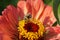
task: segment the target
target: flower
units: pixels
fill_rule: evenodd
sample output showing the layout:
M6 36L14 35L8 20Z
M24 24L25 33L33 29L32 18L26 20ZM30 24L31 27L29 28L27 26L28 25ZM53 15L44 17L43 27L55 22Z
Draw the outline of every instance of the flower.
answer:
M44 40L55 40L55 39L60 39L56 35L60 34L59 32L60 32L59 30L58 33L55 31L60 29L55 29L59 27L60 28L60 26L57 27L56 25L56 28L51 26L56 22L56 19L53 13L53 11L51 6L45 5L42 0L27 0L27 1L19 1L17 5L19 7L17 9L18 9L19 14L22 20L24 20L24 22L21 21L19 23L20 26L19 26L19 30L20 32L19 33L20 33L20 38L22 40L24 39L24 40L27 40L28 39L28 40L34 40L35 39L35 40L43 40L44 39ZM31 22L30 19L27 17L27 21L28 21L27 23L25 22L26 20L23 19L24 18L24 15L28 15L28 14L31 14L32 17L31 20L33 19L35 19L35 20L40 20L40 22L39 23L43 23L43 24L41 24L41 25L43 25L44 29L42 29L43 30L42 33L43 33L42 35L43 35L43 38L41 38L42 36L39 36L39 37L37 35L38 39L33 37L33 34L32 33L30 34L30 31L29 30L33 31L34 34L36 31L35 32L33 30L35 29L31 30L32 28L30 29L30 27L35 27L31 24L32 26L28 26L28 25L30 25L30 23L28 23L28 22ZM50 35L51 33L50 31L52 31L53 34L52 35ZM46 34L44 34L44 29L45 29L45 32ZM24 26L22 26L22 23L25 23L23 24ZM23 12L21 13L21 9ZM36 24L32 22L33 24ZM49 35L52 37L49 37ZM30 35L32 35L31 37ZM53 37L52 35L54 35ZM55 20L53 21L53 20ZM40 24L38 26L40 25ZM48 29L46 30L46 29ZM49 29L51 29L49 30ZM53 31L53 30L55 30ZM23 14L23 15L22 15ZM29 21L28 21L29 20ZM21 23L21 24L20 24ZM27 26L26 25L27 25ZM37 28L37 27L36 28ZM38 29L39 30L39 29ZM27 30L28 30L28 31ZM38 32L37 32L38 33ZM41 32L40 32L41 33ZM46 32L47 32L47 33ZM29 34L29 35L28 34ZM41 35L41 34L40 34ZM44 35L43 34L44 34ZM54 35L55 34L55 35ZM55 36L55 37L54 36ZM55 38L56 37L56 38Z
M28 0L26 1L22 0L24 1L19 1L17 5L17 8L16 8L12 5L8 5L6 9L5 8L3 12L2 10L2 15L0 15L0 40L3 40L1 39L6 40L60 40L60 26L58 25L54 27L52 26L56 21L56 19L53 13L52 7L44 4L43 1L44 0Z
M56 20L53 13L52 7L44 4L42 0L32 0L34 1L30 0L26 0L28 1L19 1L17 5L18 7L18 11L20 12L21 10L21 13L19 13L20 17L23 18L25 14L26 16L27 13L31 13L32 17L36 19L38 19L46 26L52 26L52 25ZM48 10L49 8L49 12ZM23 12L22 13L22 11L23 11ZM46 14L47 14L47 15L46 16ZM37 17L37 15L38 15L38 16ZM54 21L53 22L53 20L54 20Z

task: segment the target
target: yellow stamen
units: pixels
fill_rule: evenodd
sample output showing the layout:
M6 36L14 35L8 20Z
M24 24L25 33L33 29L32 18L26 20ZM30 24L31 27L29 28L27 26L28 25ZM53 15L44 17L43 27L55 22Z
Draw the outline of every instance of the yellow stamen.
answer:
M18 29L19 31L19 35L23 36L24 38L28 38L28 40L33 40L33 39L37 40L38 38L43 36L44 28L43 24L39 21L41 20L32 19L28 20L30 21L24 20L19 21L19 25ZM26 23L31 22L38 25L39 27L38 32L26 32L28 31L24 29L25 24L28 24ZM26 22L26 21L27 21L27 22Z

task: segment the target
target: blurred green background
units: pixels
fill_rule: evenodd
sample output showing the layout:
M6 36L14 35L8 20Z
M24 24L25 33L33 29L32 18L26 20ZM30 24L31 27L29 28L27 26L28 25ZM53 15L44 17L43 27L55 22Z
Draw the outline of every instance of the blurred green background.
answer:
M1 16L1 12L5 9L7 5L11 4L15 6L16 6L16 5L18 1L19 0L0 0L0 14Z
M56 25L57 23L60 24L60 0L43 0L46 5L49 5L53 7L54 14L57 20L57 22L53 24ZM15 6L16 7L18 0L0 0L0 16L2 12L6 7L7 5L11 4Z

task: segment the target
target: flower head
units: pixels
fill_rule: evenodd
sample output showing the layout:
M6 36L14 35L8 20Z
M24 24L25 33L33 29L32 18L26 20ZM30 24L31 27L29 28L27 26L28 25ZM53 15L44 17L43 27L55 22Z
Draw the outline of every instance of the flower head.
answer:
M38 38L43 36L44 31L44 27L41 22L35 19L30 19L26 20L23 20L19 21L19 27L18 27L20 35L24 37L24 38L28 38L28 40L31 40L36 39L34 40L38 39Z
M25 0L27 1L23 0L23 1L19 1L17 4L17 8L16 8L12 5L8 5L6 9L5 8L3 12L2 10L2 15L0 15L0 39L3 40L1 39L6 40L58 40L56 39L60 40L60 26L58 25L54 27L51 26L56 22L56 19L53 13L52 7L44 4L43 1L44 0Z

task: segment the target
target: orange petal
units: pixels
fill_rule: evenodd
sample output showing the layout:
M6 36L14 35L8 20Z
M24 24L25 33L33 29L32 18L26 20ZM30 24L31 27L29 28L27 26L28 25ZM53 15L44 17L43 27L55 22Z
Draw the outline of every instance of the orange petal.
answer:
M18 32L17 27L18 23L17 25L18 21L18 18L17 9L11 5L10 5L2 12L2 16L0 16L0 31L1 31L6 34L13 37L14 36L18 36Z
M12 5L8 5L7 7L2 13L3 15L7 14L6 15L11 18L12 22L13 21L16 25L18 21L18 13L17 9L13 6ZM5 11L6 11L6 12L5 13Z
M26 15L28 11L26 7L26 2L24 1L19 1L17 5L17 7L21 20L24 16L25 15Z
M27 3L27 5L26 5L28 10L28 14L29 12L32 16L32 18L34 18L36 13L36 9L35 11L34 7L31 6L31 4Z
M7 9L5 9L2 13L4 18L6 19L10 26L12 26L14 27L10 27L14 29L15 28L16 29L17 28L18 20L17 10L15 10L12 6L8 6ZM14 10L14 11L13 12L13 10Z
M7 35L3 35L3 40L12 40L12 38L11 37Z
M7 26L5 25L5 22L3 21L2 17L0 18L0 31L4 32L4 33L11 34L9 32L7 32L8 31L6 28L7 28L8 25ZM4 23L3 22L4 22ZM6 26L6 27L5 26Z
M34 17L34 16L36 13L36 11L34 7L33 6L35 0L27 0L26 3L27 1L27 5L26 5L29 13L31 13L32 17L33 19Z
M5 34L1 31L0 32L0 40L13 40L9 35Z
M34 3L34 5L33 5L36 11L38 11L41 5L42 1L40 0L35 0Z
M29 8L30 11L31 9L30 13L31 11L33 18L35 18L37 13L38 12L42 1L40 0L27 0L28 5L30 5Z
M44 10L40 16L39 18L41 21L41 23L42 21L44 25L47 26L52 26L55 21L56 23L56 19L53 13L52 8L51 6L46 6Z
M30 5L34 5L34 1L36 0L27 0L27 1Z
M38 11L35 17L37 20L39 17L39 15L40 17L45 8L45 4L41 1L39 10Z
M49 32L46 34L46 36L45 36L45 40L56 40L56 39L59 39L60 40L60 35L59 34L60 34L60 26L55 26L55 27L46 27L46 31L48 31L49 30ZM59 36L58 36L59 35Z
M31 13L33 19L35 17L36 11L33 4L34 4L34 0L33 1L31 0L27 0L27 8L29 13Z
M14 36L14 34L17 34L16 30L14 31L10 26L6 19L3 17L1 17L0 22L0 31L1 31L6 34L12 36Z

